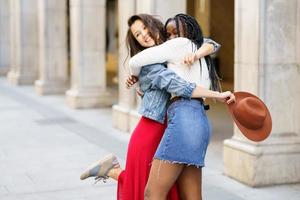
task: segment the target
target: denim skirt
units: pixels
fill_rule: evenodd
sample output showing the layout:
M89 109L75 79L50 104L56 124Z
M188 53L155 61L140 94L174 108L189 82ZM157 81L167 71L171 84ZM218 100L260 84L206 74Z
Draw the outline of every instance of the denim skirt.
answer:
M167 111L167 115L168 123L162 139L155 154L154 158L172 163L176 163L196 166L197 167L203 167L207 148L210 140L211 132L211 127L207 117L204 108L203 103L197 100L180 99L172 103L169 107Z

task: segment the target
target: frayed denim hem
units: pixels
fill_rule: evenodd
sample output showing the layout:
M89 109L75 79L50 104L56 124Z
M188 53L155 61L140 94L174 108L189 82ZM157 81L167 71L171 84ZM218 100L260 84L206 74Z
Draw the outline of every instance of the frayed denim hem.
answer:
M167 163L174 164L179 164L189 166L193 166L197 168L201 168L206 166L205 165L204 163L200 164L191 163L187 162L180 161L176 161L164 159L158 157L154 157L152 161L152 163L154 159Z

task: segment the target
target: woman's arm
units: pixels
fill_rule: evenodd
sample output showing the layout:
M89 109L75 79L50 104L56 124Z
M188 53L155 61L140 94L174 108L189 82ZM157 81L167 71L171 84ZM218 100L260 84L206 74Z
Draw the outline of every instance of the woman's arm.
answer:
M214 54L219 51L219 50L221 46L220 44L213 40L209 38L204 38L203 45L205 44L209 44L212 45L213 49L213 51L208 54L207 54L203 56Z
M140 84L141 87L144 92L149 89L160 90L164 90L168 92L169 93L173 93L179 96L185 97L186 98L190 98L192 94L193 89L196 87L196 83L191 83L185 80L180 77L172 70L168 69L165 65L161 64L154 64L150 66L142 68L139 78Z
M185 98L190 98L192 97L192 93L196 86L196 84L195 83L191 83L178 76L174 71L165 67L160 67L164 65L158 64L154 65L152 65L145 78L151 82L150 88L152 89L156 89L165 90L169 93L175 94L177 96L181 96ZM141 80L140 78L141 84L144 80L141 78Z
M183 62L184 64L191 65L197 60L201 59L201 58L206 56L209 55L214 54L220 49L221 45L217 43L213 40L212 39L204 38L204 42L202 46L195 52L190 53L185 56Z
M211 98L216 99L222 102L226 102L228 104L235 102L235 97L233 93L229 91L224 92L220 92L209 90L200 86L198 86L193 90L192 94L192 98Z
M169 60L172 56L172 54L170 48L170 42L168 41L164 43L163 44L148 48L142 51L129 59L129 67L131 71L131 75L138 76L142 67L144 66L153 64L158 63L163 63Z
M138 76L142 67L148 65L156 63L162 63L167 62L176 56L176 54L174 54L174 49L176 49L180 48L184 46L188 40L187 38L176 38L163 43L163 44L148 48L137 54L131 58L130 57L129 63L129 67L131 71L131 75ZM219 49L220 45L214 41L210 39L204 39L204 45L203 45L199 48L197 52L198 52L199 56L204 56L209 55L214 53Z
M200 86L196 86L196 84L194 83L190 83L180 77L174 72L171 70L166 68L159 64L151 66L151 71L150 69L147 73L146 78L151 81L152 86L150 87L157 89L163 89L170 93L186 98L214 98L218 99L222 101L226 100L228 97L227 103L230 103L234 101L234 96L231 92L227 91L222 93L209 90Z

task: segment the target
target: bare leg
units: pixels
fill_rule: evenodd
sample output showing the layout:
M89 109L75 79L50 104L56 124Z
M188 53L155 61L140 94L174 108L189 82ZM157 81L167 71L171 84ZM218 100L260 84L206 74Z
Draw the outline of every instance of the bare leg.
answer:
M116 166L109 171L108 174L109 177L117 181L118 181L118 178L120 174L123 170L120 166L121 165L118 165Z
M198 168L193 166L185 166L177 181L181 198L181 200L201 200L202 198L202 168Z
M176 181L180 174L184 166L185 165L177 164L173 164L156 159L154 159L152 163L152 164L148 181L145 190L145 200L166 200L168 192Z

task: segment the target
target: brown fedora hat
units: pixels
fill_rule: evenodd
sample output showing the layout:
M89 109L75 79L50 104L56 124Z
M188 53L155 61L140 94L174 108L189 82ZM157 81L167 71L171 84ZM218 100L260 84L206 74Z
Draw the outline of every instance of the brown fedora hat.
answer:
M236 102L227 105L228 109L234 120L237 126L243 134L246 137L250 140L257 142L261 141L267 138L271 132L272 126L272 121L270 113L268 109L262 100L261 100L256 96L250 93L246 92L238 91L240 92L233 92L236 98Z

